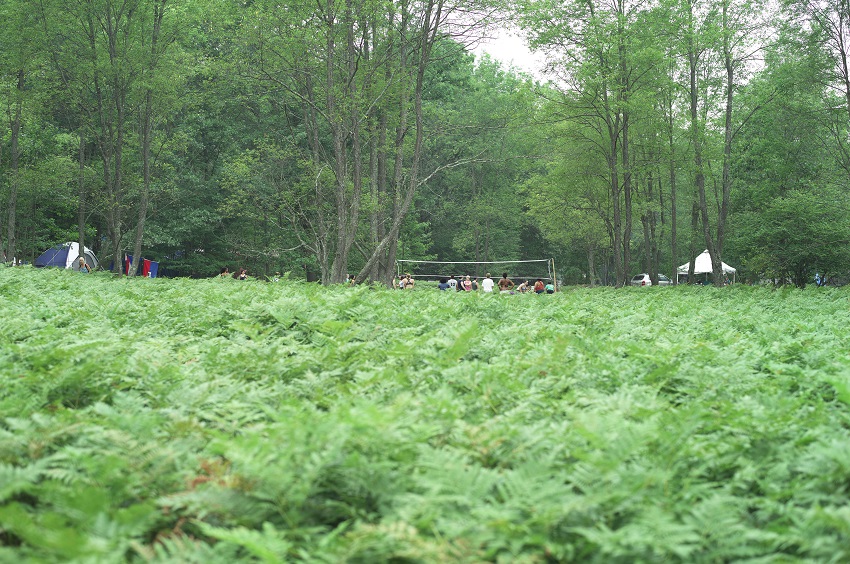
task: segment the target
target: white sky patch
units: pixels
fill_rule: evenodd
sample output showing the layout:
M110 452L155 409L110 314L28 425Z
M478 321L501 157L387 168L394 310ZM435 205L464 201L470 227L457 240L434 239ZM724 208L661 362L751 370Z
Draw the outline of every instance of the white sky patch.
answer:
M538 79L542 78L543 74L541 70L544 64L544 55L539 53L532 53L525 44L523 39L505 30L500 30L495 33L493 38L481 41L472 51L477 57L481 57L483 53L488 53L490 57L503 63L506 68L513 67Z

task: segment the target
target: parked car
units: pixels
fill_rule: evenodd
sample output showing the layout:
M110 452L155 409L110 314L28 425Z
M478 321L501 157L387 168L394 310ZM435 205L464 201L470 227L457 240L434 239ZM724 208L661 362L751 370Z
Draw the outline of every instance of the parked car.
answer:
M651 286L652 282L649 274L643 273L636 275L631 279L630 284L633 286ZM658 274L658 285L661 286L672 285L673 283L671 279L662 274Z

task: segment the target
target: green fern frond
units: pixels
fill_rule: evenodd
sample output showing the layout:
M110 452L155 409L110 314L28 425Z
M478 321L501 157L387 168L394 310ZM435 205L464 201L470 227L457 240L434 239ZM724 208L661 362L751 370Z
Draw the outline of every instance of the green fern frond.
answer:
M243 527L227 528L216 527L203 522L198 522L197 525L204 534L220 541L238 546L244 549L250 554L264 562L271 564L288 561L288 556L294 545L286 540L282 534L270 523L266 522L262 524L261 532Z
M25 467L21 467L0 463L0 503L4 503L20 493L27 493L32 492L35 486L45 473L45 465L43 461L37 461Z

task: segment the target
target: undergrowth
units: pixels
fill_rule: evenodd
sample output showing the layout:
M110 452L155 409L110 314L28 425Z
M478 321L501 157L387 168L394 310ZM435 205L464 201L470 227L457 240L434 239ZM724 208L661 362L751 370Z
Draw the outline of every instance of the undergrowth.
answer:
M0 269L0 487L0 561L183 562L607 562L846 561L850 556L850 340L847 290L830 288L785 292L753 287L569 289L557 295L509 296L317 286L290 281L260 282L123 279L50 270Z

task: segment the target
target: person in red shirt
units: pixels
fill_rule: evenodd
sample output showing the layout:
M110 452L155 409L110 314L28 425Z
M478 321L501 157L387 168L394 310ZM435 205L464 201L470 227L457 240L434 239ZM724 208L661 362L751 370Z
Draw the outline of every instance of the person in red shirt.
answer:
M544 285L541 279L538 278L535 283L534 286L534 291L536 294L540 294L544 293L545 289Z

